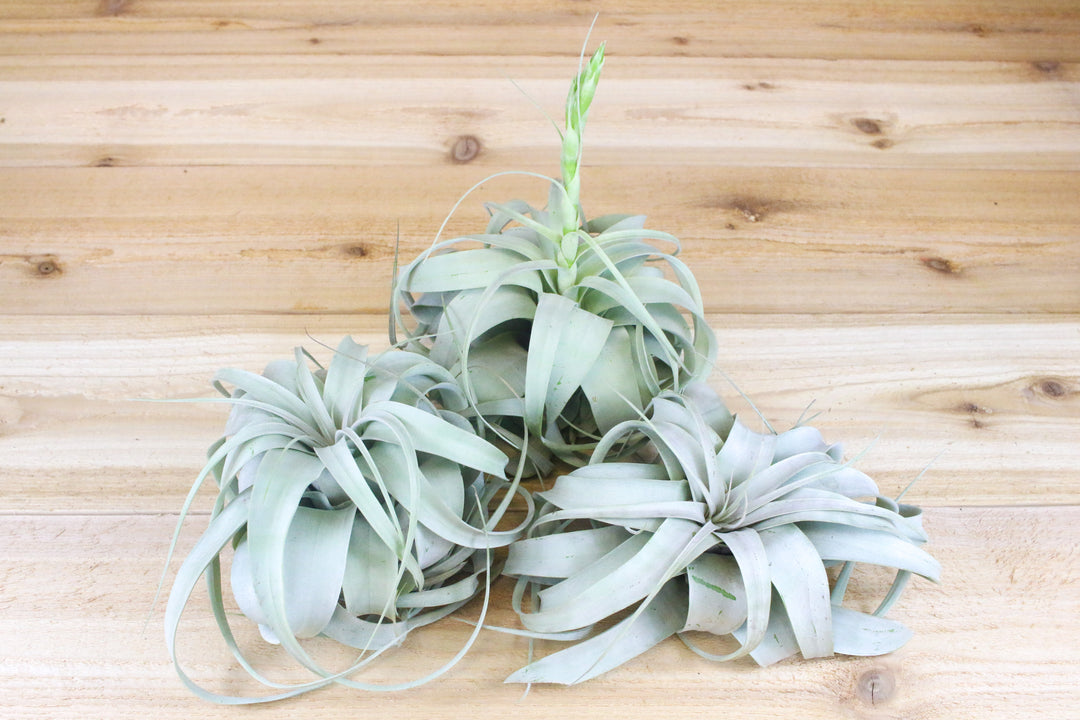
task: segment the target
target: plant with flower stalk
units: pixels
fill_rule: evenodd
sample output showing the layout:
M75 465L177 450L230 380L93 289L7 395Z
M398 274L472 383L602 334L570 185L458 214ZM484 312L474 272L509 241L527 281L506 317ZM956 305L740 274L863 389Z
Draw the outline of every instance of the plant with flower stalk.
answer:
M559 478L550 490L537 494L542 503L529 537L512 545L504 572L519 577L512 601L529 636L580 642L528 665L509 677L510 682L576 684L618 666L672 635L678 635L695 653L712 660L731 660L748 654L763 666L801 652L805 659L840 654L877 655L897 650L912 634L901 624L883 617L913 573L936 581L940 566L919 547L926 539L918 509L881 496L870 478L841 461L840 446L826 444L816 429L801 426L780 434L752 432L731 416L708 387L692 386L682 395L667 393L655 398L646 416L617 425L599 443L589 464ZM896 580L876 611L870 615L842 606L849 579L856 562L896 568ZM694 643L693 631L736 636L741 647L724 655L711 654ZM608 461L611 452L634 438L647 439L653 457L649 462ZM583 640L599 622L622 617L614 625ZM827 566L842 567L831 588Z
M366 349L345 337L327 369L310 370L304 353L298 349L294 360L271 363L262 375L236 370L219 371L215 383L233 406L224 436L211 447L208 462L194 484L182 511L181 524L205 478L212 474L220 487L209 525L178 571L166 610L166 642L177 670L185 684L202 698L230 704L281 699L335 682L357 688L379 690L409 688L441 674L462 656L475 638L475 631L454 659L425 678L383 687L348 678L414 629L450 615L479 593L485 593L495 569L491 551L519 538L532 517L532 501L515 480L506 479L507 457L460 414L469 404L447 370L414 353L394 350L368 359ZM230 697L203 690L180 667L175 644L180 617L199 578L206 574L212 610L228 647L245 670L275 691L267 697ZM221 578L221 552L232 544L231 586L237 605L268 641L280 645L315 678L289 687L263 678L240 650L226 616ZM363 651L355 664L341 672L325 669L309 655L299 639L323 635ZM496 530L516 495L524 496L527 509L521 526Z
M539 475L550 471L549 454L577 466L585 462L601 436L619 423L634 417L660 392L678 390L707 376L716 353L715 337L705 320L700 290L691 272L677 257L679 240L666 233L645 229L643 216L611 215L587 220L580 204L582 134L605 57L602 45L578 73L568 95L561 156L561 180L551 179L547 208L540 210L522 201L486 205L491 216L485 233L438 241L401 270L395 288L390 340L396 344L399 328L405 335L402 345L431 357L461 379L463 389L478 414L511 445L524 449Z
M645 228L642 216L612 215L588 219L581 207L582 134L604 61L603 45L580 68L567 98L558 180L540 175L550 186L544 210L522 201L489 204L486 232L435 242L396 277L390 321L391 350L374 357L346 337L328 367L310 370L306 353L270 365L262 375L223 369L215 381L233 407L228 423L187 497L179 523L211 474L220 488L208 527L179 570L166 611L166 642L179 675L197 695L217 702L246 703L285 698L333 683L372 690L405 689L439 676L465 654L483 625L495 550L510 545L504 571L517 578L512 601L528 636L576 643L511 674L509 682L577 683L612 669L674 634L705 659L728 660L748 655L763 665L791 656L878 655L901 647L911 632L884 616L914 574L936 581L940 566L920 547L926 540L918 508L881 496L873 480L843 461L841 449L806 425L778 434L747 430L705 383L717 351L695 277L679 258L676 237ZM227 697L203 689L181 669L175 646L181 613L203 574L218 627L240 665L273 690L265 697ZM350 679L412 630L447 616L481 593L485 603L471 636L444 666L417 680L379 686ZM314 678L289 686L263 678L241 651L225 614L220 555L232 545L230 580L235 602L269 642L278 643ZM895 568L895 581L873 614L843 606L848 583L858 562ZM320 634L361 650L357 662L341 671L327 670L310 656L301 640ZM518 482L526 472L549 476L556 458L576 467L538 495L540 508ZM696 645L694 632L735 636L739 648L717 656ZM500 529L514 497L524 497L525 516L516 528Z

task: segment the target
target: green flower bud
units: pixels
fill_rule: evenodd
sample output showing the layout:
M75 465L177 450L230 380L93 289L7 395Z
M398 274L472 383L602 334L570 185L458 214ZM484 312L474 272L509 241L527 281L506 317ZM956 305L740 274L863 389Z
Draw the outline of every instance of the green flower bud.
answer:
M562 230L566 233L578 230L578 219L576 210L579 205L579 195L580 181L578 177L580 167L582 135L587 112L595 95L604 58L604 47L602 43L580 73L572 82L566 105L566 129L563 135L561 160L562 182L566 189L570 207L575 209L572 217L564 218Z

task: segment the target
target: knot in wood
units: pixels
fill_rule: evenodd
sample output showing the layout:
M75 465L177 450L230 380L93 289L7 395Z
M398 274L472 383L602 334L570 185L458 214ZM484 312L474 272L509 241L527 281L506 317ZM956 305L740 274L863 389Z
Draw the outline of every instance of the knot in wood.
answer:
M947 275L961 275L962 269L959 264L951 260L941 257L925 257L920 259L923 265L933 271Z
M883 126L881 121L866 117L859 117L851 120L852 125L861 132L868 135L879 135L883 133Z
M469 162L476 158L480 151L482 146L478 138L472 135L465 135L458 138L453 145L451 149L451 158L455 163L464 164Z
M1041 381L1038 386L1042 394L1048 397L1055 398L1062 398L1069 394L1069 389L1065 384L1058 380L1053 378L1046 378Z
M60 275L62 271L60 264L55 256L51 255L31 257L26 258L31 268L31 272L35 274L39 277L56 277Z
M1061 69L1061 63L1057 61L1045 61L1037 61L1033 63L1034 68L1041 73L1049 75L1057 75Z
M875 667L861 674L856 681L856 693L860 700L871 705L877 705L885 702L891 698L896 688L896 681L894 673L889 668Z

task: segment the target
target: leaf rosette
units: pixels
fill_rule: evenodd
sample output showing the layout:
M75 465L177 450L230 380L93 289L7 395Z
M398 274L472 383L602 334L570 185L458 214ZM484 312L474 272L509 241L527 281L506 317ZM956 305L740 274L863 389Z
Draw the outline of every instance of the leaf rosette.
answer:
M701 294L693 274L677 256L681 245L673 235L645 228L643 216L613 215L586 220L579 201L582 130L603 61L602 46L573 82L568 99L562 156L562 180L550 180L549 204L541 210L523 201L486 205L490 218L485 233L438 241L399 272L392 305L391 340L396 343L399 328L405 334L404 346L425 354L460 378L468 399L480 416L514 446L526 449L538 475L550 471L549 454L575 465L583 464L604 433L635 416L660 392L678 390L708 375L716 352L715 336L705 320Z
M940 565L920 547L926 540L919 509L881 496L873 480L841 460L841 447L826 444L817 430L804 425L779 434L753 432L731 415L711 390L698 384L681 395L666 393L656 398L643 418L618 424L600 441L589 464L559 478L551 489L536 495L542 501L530 536L512 545L504 572L518 577L513 602L528 635L543 638L581 641L531 664L514 673L507 681L573 684L610 670L674 634L701 656L721 662L748 655L764 666L799 653L808 658L841 654L870 656L892 652L912 635L904 625L884 617L913 573L937 581ZM877 609L869 614L842 606L849 579L856 562L895 568L895 580ZM714 655L695 644L693 632L735 636L740 646L729 654ZM647 462L608 459L623 443L647 438L652 456ZM598 632L593 628L614 619L618 621ZM826 570L839 568L832 582Z
M791 656L878 655L900 648L912 633L886 615L913 574L936 581L941 568L925 551L920 509L888 498L815 429L801 425L781 434L751 432L705 384L718 350L694 275L680 259L678 238L646 227L643 215L612 215L587 219L579 201L583 130L604 60L603 46L581 68L568 94L558 180L526 172L549 183L548 205L540 209L520 200L488 205L485 232L437 241L395 275L389 341L400 348L369 358L366 349L345 338L326 369L298 349L293 360L271 363L261 375L225 369L214 380L234 409L181 509L181 525L206 479L213 476L219 489L207 528L177 573L166 611L166 644L182 681L201 698L232 704L281 699L333 683L371 690L408 689L442 674L465 654L483 626L491 580L499 569L517 578L511 602L528 636L575 643L516 671L507 681L572 684L596 677L676 634L695 653L718 662L748 655L764 666ZM230 697L205 690L182 670L175 647L180 619L197 582L205 576L218 629L240 666L273 690L264 697ZM380 686L350 678L413 630L448 616L482 592L485 604L470 636L453 659L422 678ZM241 650L226 615L221 556L232 546L229 580L236 605L268 641L279 645L315 678L288 686L261 676ZM844 607L847 585L858 562L895 569L894 581L873 613ZM300 641L321 635L362 651L354 664L340 671L325 669ZM534 498L518 484L524 473L550 476L557 459L576 467ZM694 640L700 632L733 636L739 645L723 655L709 652ZM524 519L515 528L501 529L514 498L524 498ZM508 546L505 568L492 563L492 550Z
M219 488L209 525L178 571L166 610L166 642L179 675L197 695L220 702L253 702L287 697L334 682L364 689L389 689L347 679L411 631L448 615L488 588L494 571L491 550L518 539L534 515L531 497L505 474L509 460L460 413L469 405L449 371L414 353L393 350L368 359L366 349L345 337L327 368L309 369L310 357L298 348L294 360L272 362L261 375L233 369L220 370L214 382L233 406L223 437L211 446L207 463L194 484L182 511L181 524L206 477L214 476ZM199 687L180 667L175 646L180 617L200 576L205 574L217 626L239 662L252 676L279 691L270 697L236 698L214 694ZM230 581L235 602L268 642L278 643L299 663L317 676L310 682L287 686L267 680L252 667L238 646L226 617L221 576L221 553L232 544ZM364 651L355 665L339 673L325 669L309 655L299 640L321 635ZM524 521L513 529L497 529L515 496L523 497L527 508ZM388 687L410 687L446 671L468 648L476 634L445 667L420 680Z

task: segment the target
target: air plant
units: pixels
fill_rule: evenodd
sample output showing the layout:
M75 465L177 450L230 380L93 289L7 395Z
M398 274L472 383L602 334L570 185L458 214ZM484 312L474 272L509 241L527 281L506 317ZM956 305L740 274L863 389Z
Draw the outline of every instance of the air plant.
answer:
M730 414L711 390L698 384L681 395L664 392L653 401L647 414L614 427L598 444L589 463L558 479L550 490L537 494L542 503L529 537L512 545L504 572L518 577L512 601L529 635L580 642L525 666L509 677L508 682L578 683L610 670L674 634L704 658L721 661L748 655L764 666L800 652L805 659L840 654L875 655L892 652L912 635L901 623L883 617L913 573L936 581L939 564L919 547L926 540L919 509L881 496L872 479L842 461L839 445L827 445L818 431L805 425L779 434L752 432ZM842 606L849 579L856 562L896 568L895 581L878 608L870 614ZM726 655L711 654L695 643L693 631L735 636L741 645ZM647 462L608 460L625 443L647 438L652 456ZM614 617L619 621L597 633L592 628ZM840 567L831 587L827 567Z
M287 697L334 682L359 688L388 689L411 687L444 672L469 648L476 633L450 662L425 678L389 686L369 685L348 678L414 629L445 617L482 592L486 595L494 570L491 550L517 540L532 517L531 498L506 474L508 459L461 414L469 403L447 370L414 353L392 350L369 359L366 349L345 337L327 368L309 369L309 357L298 348L294 360L272 362L262 375L230 369L219 371L215 383L233 407L223 436L210 448L208 462L194 484L181 514L181 524L206 477L213 475L219 488L209 525L179 570L166 609L166 642L183 682L201 697L224 703L245 703ZM239 663L254 677L277 691L268 697L226 697L202 689L181 669L175 645L180 617L199 578L205 574L217 627ZM316 675L312 681L286 686L262 677L240 650L226 616L221 575L221 554L232 544L231 585L236 603L268 642L279 643L298 663ZM321 634L362 651L354 666L340 672L322 668L299 641ZM497 529L516 494L526 497L525 522L513 529Z
M645 229L643 215L615 215L586 219L580 204L582 132L605 58L602 45L578 73L568 94L561 157L562 179L543 178L551 184L546 209L538 209L523 201L486 205L490 216L485 233L437 241L400 271L392 304L391 341L396 343L398 328L406 333L402 345L424 354L455 373L477 413L515 447L526 448L538 475L550 471L549 454L575 465L584 464L601 436L623 421L634 418L658 393L680 389L708 375L717 349L714 334L707 325L697 281L678 255L679 241L671 234Z
M234 409L182 509L181 524L206 478L215 478L219 489L208 527L178 572L166 611L166 641L182 681L200 697L231 704L286 698L333 682L364 689L404 689L439 676L465 654L483 625L496 548L510 546L503 572L517 577L512 601L528 636L576 643L514 672L509 682L577 683L612 669L675 634L701 657L723 661L749 655L763 666L790 656L877 655L900 648L911 632L885 615L914 573L936 581L939 565L919 547L926 541L919 509L884 496L812 427L800 425L783 433L750 431L705 384L717 352L695 277L678 257L679 241L670 234L646 229L642 215L612 215L587 219L580 203L582 133L604 60L603 45L581 66L568 94L559 180L526 172L550 185L545 209L520 201L489 204L486 232L437 241L398 273L391 303L390 340L397 348L373 357L347 337L325 370L298 348L294 360L271 363L262 375L223 369L214 382ZM215 622L238 663L273 691L266 697L228 697L204 690L182 670L175 647L180 617L200 577L205 575ZM379 686L350 678L414 629L445 617L482 593L485 603L471 636L447 664L418 680ZM227 619L221 573L222 553L231 545L231 591L241 611L315 678L289 686L262 677L240 649ZM876 610L868 614L842 604L856 563L893 567L896 579ZM362 651L354 664L338 672L323 668L300 641L320 634ZM556 458L574 467L534 500L518 483L526 472L548 476ZM718 656L696 645L694 632L735 636L739 648ZM527 507L521 524L499 529L518 495Z

